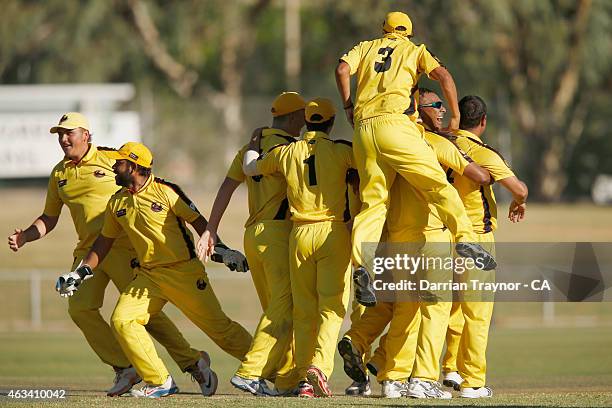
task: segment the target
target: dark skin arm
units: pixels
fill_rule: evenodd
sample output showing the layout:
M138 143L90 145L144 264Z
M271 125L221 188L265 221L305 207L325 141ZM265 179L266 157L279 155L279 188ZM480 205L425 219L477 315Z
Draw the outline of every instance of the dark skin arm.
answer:
M433 79L439 82L445 98L447 102L447 105L451 113L449 124L445 131L453 131L459 129L460 115L456 86L453 78L449 71L444 66L439 66L430 72L429 76Z
M92 270L96 268L105 258L111 249L115 239L106 237L100 234L97 238L93 245L91 249L85 257L82 262L83 265L89 265Z
M340 61L336 68L335 72L335 76L338 90L342 101L345 113L348 121L354 128L354 122L353 118L354 110L353 104L351 100L350 77L350 67L345 61Z
M490 185L492 180L489 172L474 162L471 162L464 170L463 175L473 181L480 185Z
M58 223L59 217L42 214L25 230L19 229L15 229L14 233L8 237L9 248L15 252L16 252L27 243L30 242L35 241L43 237L54 229Z
M508 219L514 223L519 222L524 219L526 210L526 200L528 196L528 189L525 183L518 179L518 178L514 176L497 181L512 194L513 200L510 205Z

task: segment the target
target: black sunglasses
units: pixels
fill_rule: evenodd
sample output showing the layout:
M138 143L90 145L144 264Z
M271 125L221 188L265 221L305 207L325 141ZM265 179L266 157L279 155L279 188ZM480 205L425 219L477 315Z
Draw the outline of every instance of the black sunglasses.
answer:
M432 107L436 109L440 109L442 107L443 103L442 101L439 101L435 102L427 104L419 105L419 109L420 108Z

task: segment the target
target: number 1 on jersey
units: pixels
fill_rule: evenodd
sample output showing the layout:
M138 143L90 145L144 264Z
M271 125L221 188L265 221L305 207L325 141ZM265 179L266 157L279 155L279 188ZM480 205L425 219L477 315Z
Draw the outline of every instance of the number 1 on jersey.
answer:
M309 181L309 186L315 186L317 185L317 181L315 163L315 155L312 155L303 161L308 167Z

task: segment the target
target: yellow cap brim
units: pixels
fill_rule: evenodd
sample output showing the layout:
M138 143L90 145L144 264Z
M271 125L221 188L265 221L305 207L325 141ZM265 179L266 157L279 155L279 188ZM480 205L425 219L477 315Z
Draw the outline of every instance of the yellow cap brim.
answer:
M112 159L119 160L125 160L134 161L130 158L122 154L118 151L111 150L106 152L105 151L105 155L110 158Z
M73 127L61 126L57 125L59 126L55 126L49 129L51 134L57 133L59 129L72 130L79 126Z

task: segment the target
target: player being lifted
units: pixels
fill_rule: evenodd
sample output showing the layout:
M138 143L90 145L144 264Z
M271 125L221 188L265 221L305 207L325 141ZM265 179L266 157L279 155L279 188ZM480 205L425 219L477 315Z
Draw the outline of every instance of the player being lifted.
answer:
M90 127L86 116L76 112L69 112L62 116L58 124L49 130L56 135L65 156L52 170L49 180L46 201L43 213L25 230L17 229L9 238L9 247L16 252L25 244L39 239L50 233L56 227L63 205L68 207L79 240L73 254L73 270L79 265L101 230L107 202L117 190L112 167L116 161L110 157L113 149L98 147L91 143ZM114 384L107 392L107 396L117 396L129 391L132 386L142 380L121 348L110 328L99 312L107 285L111 280L121 293L134 278L134 265L136 254L126 235L121 233L117 238L113 247L106 258L94 271L94 276L76 292L65 292L66 296L71 295L68 300L68 313L82 332L90 346L103 362L113 367L116 373ZM197 350L192 349L174 325L164 313L160 312L149 320L144 328L163 345L182 370L198 376L198 363L201 357ZM203 358L209 357L203 352Z
M456 250L459 255L474 258L480 258L486 269L495 268L495 261L476 241L469 219L456 192L449 184L432 151L423 138L422 128L404 113L408 107L412 91L417 85L419 77L423 74L434 80L439 81L451 111L449 128L456 129L459 124L459 113L456 90L452 76L428 50L424 45L416 45L409 40L412 35L412 22L406 14L399 12L392 12L387 15L383 24L384 34L382 38L359 43L341 58L335 72L338 88L348 120L354 126L353 147L357 169L360 177L360 196L363 205L354 222L352 258L356 268L353 275L355 286L355 295L359 302L367 306L375 305L376 300L371 278L365 267L371 262L363 254L362 243L379 242L385 221L389 198L389 191L397 174L404 178L422 194L426 201L436 207L443 223L449 228L456 240ZM357 74L357 89L354 107L351 97L350 76Z
M394 301L378 302L374 308L367 308L362 320L355 323L340 342L338 346L341 355L345 361L345 369L352 378L362 381L368 380L358 351L368 348L390 322L387 334L382 337L373 358L368 362L368 366L382 384L382 397L397 398L407 395L418 398L450 398L451 394L442 390L437 382L439 374L439 359L443 346L443 338L447 327L451 305L446 293L434 294L413 299L400 296ZM441 221L435 206L427 203L419 192L403 178L397 178L390 191L390 204L387 216L387 243L401 243L401 250L417 247L430 257L447 257L452 255L452 235ZM433 150L440 164L480 185L487 185L490 181L489 173L474 162L452 142L437 132L441 131L443 118L446 111L439 96L427 89L419 89L419 116L425 128L425 138ZM430 271L419 271L418 277L438 282L452 280L452 271L433 267ZM412 378L408 388L408 378Z
M237 388L258 395L270 395L265 378L274 380L277 394L284 394L297 388L297 380L292 369L294 364L293 357L292 309L291 286L289 276L289 235L292 224L289 218L286 181L280 174L265 176L246 176L242 169L243 157L248 148L248 143L236 155L215 199L207 229L197 243L198 256L202 258L211 254L217 239L216 234L220 221L235 190L242 182L246 183L248 191L249 217L245 225L244 246L251 272L251 276L263 310L250 350L230 382ZM263 130L260 148L265 151L277 145L293 142L299 136L304 124L305 100L297 92L285 92L276 97L272 105L272 127Z
M273 148L258 160L260 148L259 138L255 137L244 157L243 171L247 176L281 174L287 181L287 194L293 226L289 242L291 286L294 306L293 315L296 369L300 380L299 395L303 397L326 397L332 395L326 382L333 370L335 344L348 305L350 282L350 235L346 223L349 219L347 173L354 166L350 142L328 139L336 116L333 104L327 99L318 98L306 104L306 121L307 131L302 140Z
M105 259L117 238L126 235L136 252L139 263L135 277L122 292L111 318L117 339L126 355L146 384L141 390L131 392L134 396L157 398L177 393L178 389L156 351L153 343L143 327L148 321L158 315L168 301L176 306L226 352L239 359L244 358L252 338L242 326L228 318L222 310L202 264L196 257L192 235L184 223L189 222L199 234L203 233L207 223L205 219L178 186L156 177L151 173L152 155L148 148L140 143L128 142L110 156L117 160L113 167L117 184L123 187L109 199L105 212L102 230L81 265L67 278L86 277ZM197 375L193 376L198 382L204 396L213 395L217 386L217 377L210 367L210 359L200 359L197 364ZM73 286L59 289L63 291L76 290ZM86 288L89 282L85 281L78 286ZM245 258L240 254L233 251L236 258Z

